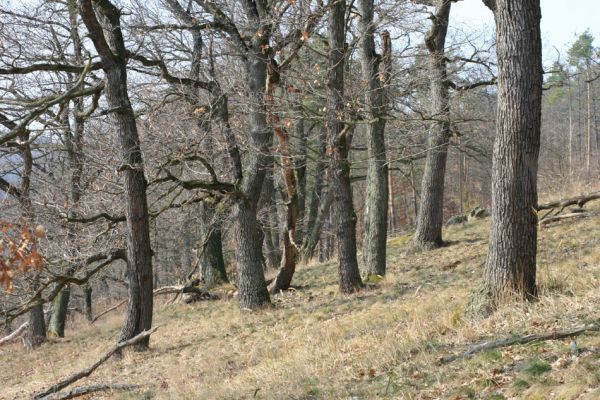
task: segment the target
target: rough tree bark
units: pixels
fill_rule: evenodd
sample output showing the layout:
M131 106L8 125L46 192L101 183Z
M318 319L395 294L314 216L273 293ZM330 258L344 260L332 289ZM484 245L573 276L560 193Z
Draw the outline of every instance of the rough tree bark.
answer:
M425 167L422 178L420 204L417 219L417 226L414 238L415 247L426 249L436 248L443 244L442 236L445 174L450 133L448 91L447 74L445 50L445 43L452 0L437 0L435 13L432 18L432 26L426 37L425 41L429 54L430 93L431 99L431 113L433 120L429 132L427 153Z
M540 140L542 80L540 21L541 17L540 0L487 0L486 4L494 11L496 24L498 75L497 131L493 155L492 188L492 217L489 249L485 273L485 295L489 297L486 306L490 312L505 298L516 296L522 299L530 299L536 296L537 217L534 211L537 206L537 175Z
M238 264L238 281L240 308L256 309L271 303L263 270L262 237L259 233L260 229L257 218L257 207L266 172L271 164L270 149L273 138L272 130L269 126L266 118L265 95L267 75L267 67L269 60L263 49L268 45L268 34L265 27L259 22L258 16L254 17L256 30L262 34L256 34L246 55L245 68L248 80L250 119L250 140L253 150L250 154L248 167L244 176L242 187L244 197L236 201L233 211L237 247L236 256Z
M367 126L367 166L366 195L364 211L363 240L363 275L367 277L371 275L385 275L386 269L386 251L388 220L388 171L385 142L385 134L387 99L386 93L390 78L391 58L391 42L389 31L382 34L383 56L376 53L375 45L374 0L359 0L360 17L359 21L362 75L367 85L365 96L365 105L367 117L371 121Z
M351 293L360 289L363 285L360 275L357 259L356 232L356 216L353 207L352 191L350 177L350 164L348 158L349 147L347 134L351 127L344 125L344 72L345 50L345 21L346 4L345 0L339 0L332 3L330 7L328 26L329 51L328 58L327 111L325 118L325 124L328 135L328 155L330 159L331 178L330 185L333 195L333 202L332 206L336 223L336 232L338 259L339 287L342 293Z
M80 13L102 62L102 67L106 75L106 98L113 117L115 121L122 154L122 164L118 169L124 176L124 183L127 229L127 265L129 285L129 300L126 320L120 335L119 341L125 341L150 328L152 323L153 299L152 254L149 230L149 220L146 189L147 185L144 174L144 163L133 109L128 96L126 66L127 62L125 45L120 26L120 11L110 0L79 0ZM149 340L148 336L138 344L138 348L148 348ZM97 11L101 24L96 16Z

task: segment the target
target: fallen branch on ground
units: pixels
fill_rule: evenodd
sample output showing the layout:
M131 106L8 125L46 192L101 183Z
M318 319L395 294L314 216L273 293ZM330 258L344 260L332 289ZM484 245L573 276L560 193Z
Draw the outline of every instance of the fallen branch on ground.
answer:
M590 325L582 327L576 328L572 330L558 332L554 332L546 334L534 334L523 336L508 338L492 341L485 342L474 346L464 353L457 354L441 357L438 361L439 364L446 364L456 360L469 358L481 352L498 348L514 345L521 345L539 341L556 340L568 338L577 336L587 332L596 332L600 331L600 325Z
M15 331L1 339L0 340L0 346L4 345L17 339L23 334L24 334L25 330L29 324L28 322L25 322L15 330Z
M42 392L35 394L33 398L35 400L39 400L44 398L63 389L73 383L83 378L88 376L102 364L123 348L134 345L147 338L159 328L155 327L149 330L145 331L128 340L118 343L102 356L100 359L90 366L80 371L73 374L69 377L59 382Z
M597 192L586 195L583 195L571 198L564 199L539 205L538 205L536 209L538 212L544 210L551 210L561 207L557 214L561 213L565 208L572 205L576 205L581 208L588 202L596 199L600 199L600 192Z
M183 293L194 293L198 295L203 299L211 299L209 300L219 299L219 296L211 292L206 289L195 287L199 282L194 280L184 285L174 286L167 286L155 289L153 293L154 296L165 294L175 294L179 295ZM103 316L112 311L118 308L127 302L127 299L125 299L107 309L103 311L93 318L91 322L93 323Z
M88 386L74 388L70 390L56 393L53 393L43 397L39 400L64 400L71 399L77 397L83 396L101 391L126 390L133 390L139 388L139 385L125 384L97 384Z
M587 217L591 216L591 214L587 212L573 212L575 213L570 213L562 215L558 215L544 219L540 220L539 223L540 226L546 225L559 220L574 218Z

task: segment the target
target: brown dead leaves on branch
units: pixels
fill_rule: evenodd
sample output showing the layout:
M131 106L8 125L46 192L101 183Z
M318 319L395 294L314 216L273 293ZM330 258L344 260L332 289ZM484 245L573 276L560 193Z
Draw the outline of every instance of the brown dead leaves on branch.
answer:
M44 260L38 249L39 239L45 237L45 229L40 225L33 227L23 220L16 223L0 220L0 285L8 292L12 292L13 288L13 280L15 272L24 274L32 269L41 270L44 264Z

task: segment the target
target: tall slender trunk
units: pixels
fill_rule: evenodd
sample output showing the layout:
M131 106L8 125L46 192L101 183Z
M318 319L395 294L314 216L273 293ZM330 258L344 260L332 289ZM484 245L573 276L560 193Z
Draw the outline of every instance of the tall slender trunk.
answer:
M329 42L327 97L327 113L325 117L325 124L328 134L328 138L331 174L330 189L333 193L333 209L335 217L338 260L339 285L342 293L351 293L360 289L363 285L360 275L357 259L356 232L356 216L353 207L352 191L350 177L350 164L348 158L349 146L347 134L350 127L343 124L344 114L344 72L345 50L345 20L346 4L345 0L339 0L332 3L328 20Z
M305 236L302 247L302 259L306 262L312 258L319 239L321 228L323 221L323 215L328 213L331 201L324 208L325 195L324 197L325 176L327 172L327 166L325 161L326 153L327 136L325 128L320 127L319 138L319 157L317 158L316 167L314 178L314 183L311 193L311 198L308 210L308 215L305 226ZM331 193L327 190L326 194ZM329 199L333 198L329 195Z
M385 117L387 102L386 90L390 80L391 70L391 38L387 31L382 35L383 51L383 56L377 55L375 47L374 0L359 0L360 17L359 21L362 75L367 85L365 100L367 115L371 122L367 126L367 168L366 191L363 232L363 275L385 275L386 269L386 252L388 220L388 171L385 141Z
M591 82L586 80L587 98L587 133L586 156L586 181L589 185L591 178L591 163L592 131L592 109Z
M275 110L274 97L275 93L280 77L274 62L269 63L270 71L267 84L266 101L268 116L268 121L273 129L279 143L279 151L281 159L282 173L286 190L285 193L286 197L284 200L286 205L285 222L282 238L282 252L281 263L279 271L269 288L271 293L275 293L289 288L295 271L298 252L296 227L299 214L299 202L295 170L295 166L292 157L289 136L286 129L281 123L280 119Z
M394 192L393 175L390 166L392 165L388 163L388 218L389 224L388 222L389 231L393 234L397 229L397 219L395 203Z
M569 110L569 145L568 149L569 171L569 177L572 182L573 176L573 164L574 166L573 159L573 127L572 104L572 96L570 82L567 85L568 94Z
M307 165L307 152L308 130L305 128L304 119L302 115L302 102L301 99L297 107L298 114L295 126L295 133L299 140L298 150L297 150L295 166L297 184L298 206L298 213L296 231L297 243L302 243L307 230L305 220L307 181L306 177Z
M528 299L536 295L537 218L534 211L537 205L537 176L540 139L542 92L542 68L540 22L541 17L540 0L497 0L495 11L498 69L497 133L494 145L492 175L492 217L489 248L485 274L485 290L489 297L488 310L492 310L507 297L513 296Z
M73 101L73 117L74 125L71 129L69 118L69 107L65 112L65 119L63 123L65 127L65 144L69 163L70 177L70 191L71 203L69 212L73 218L77 215L77 209L82 194L81 181L83 173L84 156L83 151L84 119L82 114L84 110L83 98L78 98ZM52 311L48 327L48 335L63 337L70 298L70 285L66 284L53 301ZM69 0L67 4L70 24L70 34L73 44L74 60L77 65L83 65L81 40L78 29L78 16L76 0ZM67 233L73 252L77 252L76 233L74 224L69 224ZM73 273L74 269L67 272Z
M80 12L94 45L100 56L106 76L106 98L116 125L121 151L121 165L118 169L124 176L125 207L127 242L127 263L129 286L129 298L127 316L119 340L127 340L146 330L151 328L153 305L153 283L152 256L146 188L147 184L144 173L144 164L134 112L128 95L125 46L120 26L120 10L109 1L98 2L96 9L105 29L99 23L91 0L79 0ZM148 338L138 345L139 348L147 348L149 343Z
M445 43L452 0L438 0L432 22L432 27L428 33L425 41L429 54L430 92L431 100L431 115L434 120L431 125L428 140L428 147L421 188L421 199L420 208L417 219L417 226L414 238L414 244L419 248L428 249L438 247L443 244L442 236L445 174L448 148L450 136L449 109Z

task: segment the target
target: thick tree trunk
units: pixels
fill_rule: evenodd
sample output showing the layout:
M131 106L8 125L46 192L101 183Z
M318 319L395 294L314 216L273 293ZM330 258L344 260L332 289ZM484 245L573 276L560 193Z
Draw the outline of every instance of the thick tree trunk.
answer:
M256 218L256 210L251 208L247 202L239 202L234 208L234 215L236 223L236 233L235 237L237 242L236 257L238 264L238 282L240 307L244 309L255 309L270 304L270 299L262 267L263 259L261 248L261 237L258 224Z
M489 249L485 275L486 294L490 296L490 306L492 310L506 297L515 295L520 298L528 299L536 296L536 268L537 218L534 210L537 205L537 175L540 138L542 79L540 21L541 17L540 0L497 0L495 9L498 69L498 93L497 130L493 156L492 187L492 217Z
M29 312L29 323L27 328L27 332L25 336L28 344L32 347L37 347L46 341L46 326L44 316L43 305L41 304L32 308ZM35 301L40 299L40 297L32 299Z
M438 0L434 17L432 19L433 26L428 33L425 41L429 52L430 89L431 103L431 113L434 120L430 128L426 161L421 187L420 205L417 220L417 226L414 238L415 247L426 249L438 247L443 244L442 235L444 199L444 186L448 147L450 135L448 91L445 49L445 42L451 5L451 0Z
M259 234L260 228L257 219L257 207L266 172L272 164L272 158L270 154L270 147L272 143L273 133L266 120L265 92L266 88L268 56L263 52L264 46L268 46L268 34L264 31L262 35L257 35L247 55L248 59L245 64L248 81L250 112L250 136L252 150L249 157L249 164L243 180L243 198L237 199L233 214L236 225L236 254L238 266L238 281L240 308L256 309L270 304L270 299L263 271L262 238Z
M390 80L391 52L391 40L388 32L384 32L382 37L383 49L383 57L376 54L375 44L374 5L374 0L359 0L360 18L359 20L362 74L367 86L365 97L365 102L368 119L373 121L367 125L367 148L368 152L367 163L366 195L364 211L363 240L363 276L375 275L384 276L386 272L386 254L388 214L388 171L385 142L385 117L387 101L386 90ZM380 66L382 57L384 66Z
M134 113L128 95L126 65L126 52L120 25L120 12L109 0L98 3L97 10L106 29L102 29L96 17L91 0L80 0L80 12L96 49L100 56L106 76L106 96L108 105L115 121L122 154L122 165L117 169L124 175L125 211L127 226L127 262L129 286L129 299L127 317L118 341L125 341L150 328L152 323L153 299L152 252L150 244L149 221L146 190L147 184L144 174L144 165ZM141 348L148 347L148 338L137 344Z
M347 133L350 127L344 127L344 72L345 50L345 20L346 4L345 0L338 0L331 5L328 28L329 32L329 48L327 96L327 113L325 119L325 124L328 134L328 138L331 174L330 189L333 194L333 210L335 218L338 260L339 286L342 293L351 293L360 289L363 285L360 275L357 259L356 234L356 216L353 207L352 191L350 177L350 164L348 158L348 138Z

